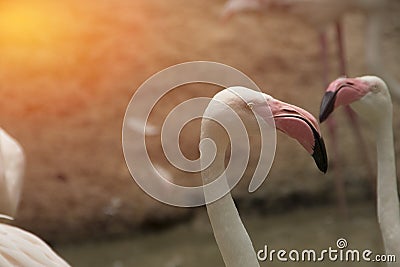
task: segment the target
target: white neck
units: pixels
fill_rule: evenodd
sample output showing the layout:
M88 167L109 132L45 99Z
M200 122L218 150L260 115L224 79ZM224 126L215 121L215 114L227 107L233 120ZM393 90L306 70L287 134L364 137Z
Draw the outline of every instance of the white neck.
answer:
M5 179L3 173L0 173L0 218L10 219L14 218L10 216L13 215L14 211L10 199L10 196L7 185L6 186Z
M23 151L19 144L4 131L0 127L0 217L3 218L12 219L12 216L15 216L20 196L23 181L24 163L24 156Z
M397 186L397 182L395 165L394 144L393 139L392 116L392 108L383 118L377 128L377 155L378 165L377 190L378 218L383 238L386 253L391 254L395 254L397 259L400 259L400 225L399 204Z
M242 222L229 191L225 196L216 201L206 205L208 213L213 230L215 238L224 261L227 267L260 267L250 238ZM227 138L222 134L218 134L219 131L207 131L207 122L202 124L202 130L201 139L206 138L210 138L215 141L218 150L215 158L213 162L207 169L202 172L203 183L205 184L216 179L225 170L225 153L228 143ZM211 191L205 190L204 192L206 202L212 194ZM226 176L222 177L228 187ZM202 153L207 151L201 149Z
M12 219L9 215L13 214L13 210L12 205L10 198L9 186L7 185L3 155L2 148L2 144L1 131L0 134L0 218L3 218Z

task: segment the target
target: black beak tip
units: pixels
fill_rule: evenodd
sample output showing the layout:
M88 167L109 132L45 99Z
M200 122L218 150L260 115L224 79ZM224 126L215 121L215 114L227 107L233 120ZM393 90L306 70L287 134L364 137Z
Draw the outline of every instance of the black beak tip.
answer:
M326 113L321 111L320 115L319 116L319 122L321 123L325 121L329 115L330 114L326 114Z
M327 91L323 97L320 108L319 120L321 123L326 120L333 111L334 109L336 97L336 93L334 92L329 91L328 93Z
M324 173L326 173L328 168L328 160L325 146L324 141L322 137L316 137L315 140L314 152L312 155L316 164L320 171L321 171Z

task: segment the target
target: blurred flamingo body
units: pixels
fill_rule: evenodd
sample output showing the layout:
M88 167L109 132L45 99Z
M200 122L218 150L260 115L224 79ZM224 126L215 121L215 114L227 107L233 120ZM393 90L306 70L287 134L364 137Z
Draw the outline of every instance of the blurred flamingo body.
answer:
M372 74L378 75L384 78L388 84L393 96L400 100L400 84L386 69L381 60L382 23L386 12L389 11L400 12L400 3L396 0L229 0L225 5L222 14L223 18L227 19L239 12L279 11L297 16L309 24L317 30L320 36L322 61L324 62L323 70L324 74L324 82L327 86L328 78L327 73L328 69L326 47L327 42L326 33L327 27L336 23L338 52L340 69L340 75L347 75L346 64L342 34L342 27L340 21L345 14L356 11L362 12L366 17L365 42L365 54L367 69Z
M258 125L254 118L255 115L259 116L267 122L271 117L271 113L263 111L270 106L275 125L273 126L299 141L303 146L313 157L320 170L326 173L327 161L325 147L319 133L319 127L314 117L304 110L272 98L268 95L242 87L233 87L224 90L214 96L205 113L209 118L228 117L224 109L213 105L213 101L222 102L229 106L238 113L249 130L249 135L255 134ZM224 261L227 267L257 267L259 264L250 238L241 220L229 191L223 197L206 205L208 213L215 237ZM206 139L213 140L217 150L214 160L202 173L203 183L207 184L222 174L226 188L228 179L224 173L225 168L224 163L226 151L230 138L221 125L212 120L203 118L201 128L201 140ZM247 100L238 96L236 92L243 92L251 96ZM206 202L214 189L204 190ZM200 143L200 147L203 155L208 154L207 148Z
M47 267L68 267L69 265L62 259L44 242L39 238L32 234L16 227L5 224L0 224L0 265L5 267L12 266ZM7 134L4 130L0 128L0 218L13 219L16 213L19 201L22 184L25 165L24 154L22 148L17 141Z
M395 100L400 101L400 84L398 80L387 70L385 65L382 60L383 56L381 52L382 51L383 29L383 21L385 14L385 9L379 9L374 12L370 12L367 18L366 37L365 48L366 46L366 52L365 50L367 68L368 72L383 78L387 84L391 93ZM393 10L394 10L400 13L400 2L398 2L397 6L393 5L389 5L389 9L393 6Z
M16 227L5 224L0 224L0 266L18 266L41 267L68 267L69 265L61 258L41 239L31 233Z

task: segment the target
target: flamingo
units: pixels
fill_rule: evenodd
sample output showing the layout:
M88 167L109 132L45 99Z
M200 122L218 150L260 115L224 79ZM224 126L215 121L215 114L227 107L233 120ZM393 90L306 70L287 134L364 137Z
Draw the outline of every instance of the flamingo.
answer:
M325 147L317 121L310 113L298 107L280 101L266 94L242 87L231 87L221 91L214 96L205 113L208 117L204 117L201 124L201 140L212 139L217 149L214 160L202 173L203 183L205 184L213 180L217 176L224 172L224 164L225 154L229 141L228 137L222 126L214 121L213 118L227 118L231 120L232 116L223 108L214 103L224 103L238 114L246 126L250 135L257 134L258 127L255 121L255 115L259 116L266 122L273 119L275 123L274 127L295 139L312 155L318 168L325 173L327 169L327 157ZM217 244L227 267L247 266L248 267L259 266L255 252L250 238L241 220L229 191L223 197L206 205L207 210ZM200 145L201 155L207 155L206 147L202 141ZM204 190L205 198L207 200L208 195L214 193ZM271 113L264 111L270 106ZM226 183L231 177L224 177ZM248 98L241 98L245 93Z
M375 130L376 136L377 162L377 214L384 245L385 249L388 254L393 254L400 257L400 221L395 159L392 120L393 112L391 98L387 85L381 78L374 76L364 76L356 78L340 78L333 81L327 89L325 94L322 100L320 112L320 121L322 122L327 119L334 109L340 106L351 104L352 108L363 118L368 121Z
M43 241L38 237L24 230L5 224L0 224L0 266L30 266L68 267L69 265L62 259ZM25 165L25 159L22 147L18 143L17 141L0 128L0 218L11 219L16 215L18 205L23 181L23 177Z
M322 66L322 78L325 89L329 84L328 79L329 68L328 59L328 43L326 29L334 23L336 32L336 42L338 54L340 76L346 76L347 72L343 34L341 22L342 17L348 12L356 10L363 12L367 17L366 30L365 55L368 71L375 74L383 77L388 81L393 94L400 100L400 85L394 77L386 71L381 61L381 50L382 20L384 15L384 11L392 9L398 9L398 1L392 0L284 0L230 0L225 4L222 15L225 20L240 12L264 11L273 10L291 14L296 16L310 25L317 30L320 44L320 55ZM357 141L362 151L361 156L366 164L369 173L373 173L371 160L365 144L365 140L361 132L356 116L350 107L345 107L346 116L352 128ZM347 206L346 201L344 179L338 177L335 182L338 206L342 214L347 215ZM337 142L336 123L331 117L328 121L328 129L330 134L333 150L333 158L337 161L341 160L337 149ZM340 168L340 161L336 166ZM336 169L336 172L340 173L340 169Z

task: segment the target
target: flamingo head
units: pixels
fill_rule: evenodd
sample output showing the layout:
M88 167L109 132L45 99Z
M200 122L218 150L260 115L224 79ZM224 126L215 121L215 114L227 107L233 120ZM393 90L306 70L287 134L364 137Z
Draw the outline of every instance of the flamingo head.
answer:
M269 95L243 87L238 86L231 87L218 93L214 98L223 101L240 113L243 111L246 117L253 116L248 113L251 109L251 113L257 115L269 125L274 124L273 127L284 133L292 138L296 139L312 156L318 168L325 173L328 167L328 161L325 146L318 123L314 116L305 110L294 105L289 104L276 99ZM256 131L257 126L249 126L250 134Z
M328 166L328 161L325 146L318 123L314 116L307 111L299 107L277 100L270 96L266 95L267 103L268 101L275 123L275 125L278 130L295 139L312 155L317 166L322 172L326 173Z
M391 108L391 97L387 86L381 78L374 76L362 76L364 77L350 78L339 78L332 82L327 89L321 103L319 120L321 122L325 121L337 106L350 105L359 114L368 120L380 120L383 113L387 112L387 108Z

